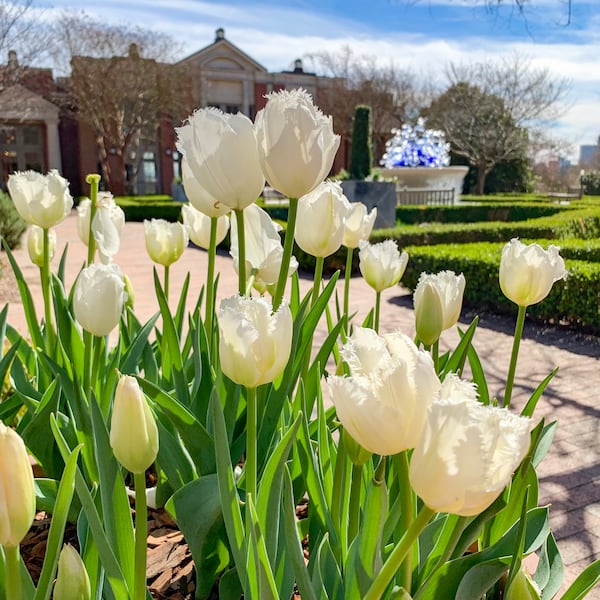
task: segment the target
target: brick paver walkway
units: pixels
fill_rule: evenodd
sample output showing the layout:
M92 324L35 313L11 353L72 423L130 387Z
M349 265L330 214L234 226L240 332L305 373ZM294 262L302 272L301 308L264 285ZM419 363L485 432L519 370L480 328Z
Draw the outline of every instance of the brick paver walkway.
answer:
M522 404L545 376L557 366L561 367L538 405L536 416L558 421L558 431L551 451L539 468L541 479L540 504L552 504L551 521L566 568L566 579L569 583L587 564L600 557L600 418L600 339L571 332L559 332L527 322L518 365L514 394L515 405ZM131 279L135 292L135 311L143 321L157 310L153 285L152 264L145 250L143 227L142 223L127 223L116 261ZM501 396L511 350L513 319L482 316L474 342L486 372L491 394ZM412 337L414 333L411 297L406 290L399 286L382 294L381 331L400 329ZM190 298L194 301L206 278L206 252L188 248L181 260L171 266L171 306L175 306L180 288L187 272L191 273ZM86 248L78 241L74 214L57 227L59 255L65 244L69 244L66 280L69 286L85 260ZM351 292L351 310L357 311L357 323L368 311L374 302L374 292L359 278L353 278ZM236 293L237 285L229 256L217 256L217 269L221 274L218 297L226 297ZM41 306L38 269L29 263L26 248L16 250L16 256L34 296ZM9 322L22 332L26 331L21 305L13 303L9 310ZM457 334L445 332L441 345L455 345ZM588 594L588 599L600 599L600 588ZM311 287L311 281L305 278L302 284L306 291Z

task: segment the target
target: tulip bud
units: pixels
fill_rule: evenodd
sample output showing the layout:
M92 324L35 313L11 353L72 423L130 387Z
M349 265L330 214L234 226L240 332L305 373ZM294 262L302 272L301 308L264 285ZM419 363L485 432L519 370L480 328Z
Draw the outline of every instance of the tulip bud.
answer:
M135 295L132 281L127 274L123 274L123 278L125 294L125 307L131 308L133 311L135 300Z
M299 198L315 189L329 175L340 141L340 136L333 133L332 117L325 117L313 103L312 98L303 88L274 92L268 95L266 107L259 111L255 120L255 128L261 165L266 178L271 186L290 198Z
M157 425L143 393L135 377L125 375L120 378L116 390L111 421L110 438L110 444L117 459L128 471L138 474L145 472L155 460L158 452L159 442Z
M73 297L73 308L75 317L82 328L97 336L108 335L117 325L121 317L125 300L125 286L122 273L117 265L93 264L82 270L77 279Z
M364 448L370 452L382 455L393 455L415 446L422 435L428 407L434 399L440 386L431 357L427 352L419 350L408 337L398 333L379 336L374 330L357 327L342 350L342 356L350 370L351 376L330 376L327 382L338 417L347 432Z
M290 357L292 338L292 316L288 305L284 303L273 314L271 303L262 297L258 298L235 296L223 300L220 307L219 318L220 345L219 352L222 371L236 383L252 388L272 381L282 373Z
M423 285L427 282L434 286L438 293L441 304L443 319L442 330L445 330L455 325L459 318L462 307L463 296L465 287L465 279L463 274L457 275L452 271L443 271L436 274L432 274L422 273L420 277L414 293L415 308L419 302L419 298Z
M28 252L31 262L39 267L43 267L44 261L43 236L44 230L36 225L31 225L28 236ZM49 253L48 260L51 261L55 255L57 239L56 232L53 230L48 230L48 251Z
M359 265L361 273L368 284L370 286L378 292L396 285L400 280L405 271L408 260L408 254L404 251L400 254L396 242L392 240L387 240L376 244L371 244L366 241L359 242Z
M188 244L189 239L187 231L183 224L178 222L171 223L163 219L153 219L144 221L146 247L148 254L153 261L164 266L169 266L180 258Z
M499 276L500 287L505 296L518 305L524 307L532 305L541 301L550 293L553 283L567 276L564 260L559 254L559 249L551 244L546 251L538 244L525 245L517 239L512 239L503 249L500 265Z
M272 220L268 213L253 203L244 210L245 245L247 272L252 272L254 276L253 287L261 294L272 289L277 282L280 270L283 254L283 248L279 231L281 227ZM236 217L235 213L232 213L231 244L230 253L233 258L234 269L238 272L239 266L239 256ZM292 255L288 271L288 278L298 269L298 262Z
M44 229L48 229L62 222L70 213L73 204L73 200L68 189L68 181L59 175L57 171L53 169L45 176L34 171L17 172L9 175L7 186L9 193L20 216L30 224L34 224Z
M523 567L521 567L512 582L510 586L506 591L504 595L504 600L541 600L541 591L537 585L527 573Z
M211 217L189 205L182 205L182 219L190 240L198 246L205 249L209 249L210 245L211 223L212 219ZM229 229L229 218L225 215L217 217L216 245L223 241Z
M409 476L413 489L429 507L438 512L444 512L465 516L473 516L481 513L500 495L528 451L530 440L529 428L530 420L512 413L507 409L482 404L476 400L473 384L462 381L455 374L449 374L445 378L437 400L430 405L424 432L412 455Z
M345 221L344 237L342 242L345 247L350 248L354 248L358 247L360 241L364 240L368 240L373 228L377 213L377 208L373 208L367 215L367 208L362 202L355 202L350 205L350 212Z
M191 173L201 187L212 197L231 209L241 210L256 201L264 186L264 177L260 165L255 134L252 122L244 114L226 114L215 108L204 108L194 112L183 127L176 128L178 150L183 154Z
M443 319L442 305L439 294L436 287L429 281L425 280L420 282L414 295L415 315L415 323L417 336L426 347L429 347L439 340L442 331Z
M69 544L65 544L62 549L59 557L57 575L53 596L54 600L89 600L91 597L91 588L89 578L84 564L78 552Z
M299 199L295 237L296 242L301 249L310 254L317 257L326 257L336 252L341 246L345 231L345 221L351 210L350 204L345 197L339 182L327 181L322 183L310 193L303 196Z
M20 436L12 429L0 422L0 546L15 547L19 545L31 527L35 514L36 505L33 473L26 448Z

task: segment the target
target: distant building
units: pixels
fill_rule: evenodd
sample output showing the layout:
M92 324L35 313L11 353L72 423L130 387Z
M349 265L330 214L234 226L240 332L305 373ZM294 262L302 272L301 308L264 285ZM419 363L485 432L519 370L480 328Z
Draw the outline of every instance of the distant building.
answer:
M77 107L72 105L67 92L69 80L54 81L51 70L20 66L15 53L10 51L6 65L0 65L0 155L2 159L2 177L0 185L5 190L8 175L17 170L33 169L44 172L56 167L69 181L74 196L87 194L86 173L99 172L98 148L92 129L79 118ZM331 79L305 71L301 59L296 59L291 70L273 73L226 39L224 29L218 28L212 43L175 64L172 68L182 68L186 75L184 96L191 109L212 106L230 113L240 112L253 119L266 102L265 95L272 91L302 87L310 93L318 105L320 93L330 85ZM174 127L181 124L181 117L161 114L156 117L156 139L147 141L137 156L126 156L126 180L121 188L130 193L170 193L173 180L180 175L180 158L175 146ZM100 63L111 60L75 56L73 66L96 61ZM129 56L113 58L123 61L141 61L130 52ZM109 155L113 153L113 148L105 148ZM344 165L335 163L334 171Z
M600 135L597 142L595 145L580 145L580 151L579 166L582 168L589 168L598 169L600 166Z

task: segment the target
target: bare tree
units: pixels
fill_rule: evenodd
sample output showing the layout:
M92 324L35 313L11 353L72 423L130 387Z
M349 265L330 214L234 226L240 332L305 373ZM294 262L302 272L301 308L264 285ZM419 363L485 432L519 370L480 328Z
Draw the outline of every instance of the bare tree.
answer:
M377 161L384 152L385 142L390 136L391 129L400 126L407 118L414 117L418 112L420 97L413 72L398 68L393 62L383 66L377 57L365 55L356 56L350 47L346 46L337 52L324 52L313 54L308 56L322 74L329 76L331 80L329 87L319 93L318 102L323 111L333 116L335 130L350 139L352 131L352 123L356 106L360 104L371 106L374 157Z
M443 130L455 153L465 157L477 171L477 193L483 193L486 177L498 163L527 156L530 139L539 139L539 130L560 116L567 109L563 101L570 85L566 79L557 78L547 69L534 69L530 62L515 55L499 62L490 61L465 65L452 64L447 68L448 89L436 99L424 113L429 118L429 124Z
M144 149L156 143L160 121L180 117L189 112L183 110L182 104L188 96L182 86L186 78L180 77L175 66L161 61L170 58L174 43L166 36L142 29L125 26L111 26L82 15L64 15L57 23L57 35L65 42L55 56L59 69L66 69L67 59L71 70L67 86L70 93L70 107L78 120L86 124L92 131L98 148L98 157L106 184L116 194L125 193L127 180L135 180L142 158Z

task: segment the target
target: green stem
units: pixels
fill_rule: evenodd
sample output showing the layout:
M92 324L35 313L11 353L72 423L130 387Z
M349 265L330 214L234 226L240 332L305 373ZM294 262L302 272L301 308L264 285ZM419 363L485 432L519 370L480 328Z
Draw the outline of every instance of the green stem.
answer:
M351 544L358 534L360 523L361 494L362 482L362 476L363 466L358 466L354 464L352 466L352 474L350 494L350 500L348 524L348 544Z
M378 600L383 597L388 586L400 568L408 553L412 550L413 544L435 514L435 511L424 505L416 518L389 556L376 578L372 583L363 600ZM410 594L410 589L406 591Z
M440 339L436 340L432 346L432 357L436 373L438 372L439 352L439 340Z
M273 312L278 309L283 299L286 285L293 248L298 202L298 198L289 198L288 215L282 259L280 270L276 287L275 293L273 297Z
M50 275L49 235L49 228L43 228L43 265L41 268L41 284L44 303L45 339L46 338L47 349L49 353L52 351L53 346L52 323L52 317Z
M506 408L510 407L515 375L520 343L522 336L526 312L526 306L519 306L513 341L513 345L506 385L503 406Z
M163 284L165 298L167 303L169 302L169 293L170 271L170 266L165 264L164 269L164 286Z
M316 257L315 269L314 276L312 296L311 303L311 308L315 304L319 295L320 290L321 286L324 262L324 257Z
M147 588L146 583L147 544L148 528L147 519L146 486L145 473L134 473L135 499L135 547L134 600L145 600Z
M246 482L246 493L251 494L253 499L256 499L257 487L257 403L256 388L247 388L247 435L245 476Z
M400 498L402 510L399 525L399 531L404 532L409 530L415 518L415 505L413 492L409 480L409 464L407 451L404 451L396 456L395 465L398 473L400 490ZM407 553L406 557L402 563L400 575L401 577L401 584L409 593L412 587L413 551Z
M22 592L21 575L19 551L19 545L15 546L4 546L5 562L6 599L18 599L22 598Z
M213 337L212 333L215 297L214 282L215 261L216 253L216 245L218 217L211 217L210 239L208 253L208 263L206 283L205 325L209 348L211 350Z
M246 264L245 241L244 219L243 210L236 209L235 211L237 231L238 251L238 290L240 295L245 295L246 291Z
M89 174L86 178L87 183L90 185L90 214L88 236L88 247L87 264L88 266L94 262L94 258L96 246L92 225L97 209L97 200L100 178L100 176L96 174Z
M349 315L349 297L351 276L352 272L353 256L353 248L348 247L347 249L345 270L344 287L343 314L346 318L346 321L344 329L347 334L349 327L348 321Z
M374 318L374 329L377 333L379 330L380 314L381 296L381 292L377 290L376 295L375 309Z
M83 332L84 349L83 378L83 389L89 400L90 398L90 393L92 378L92 359L95 336L90 332L84 329Z

